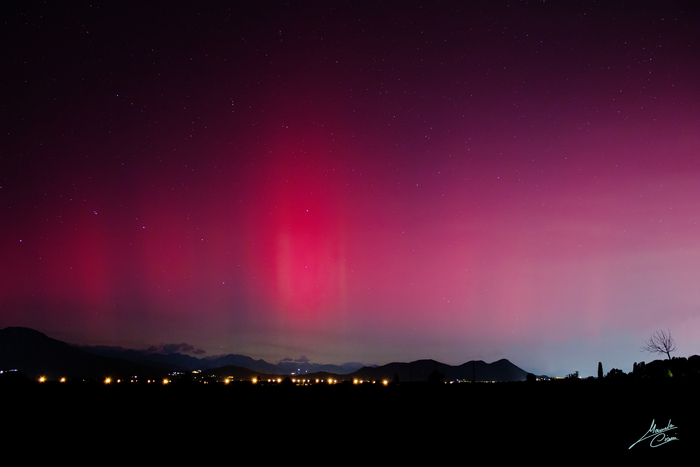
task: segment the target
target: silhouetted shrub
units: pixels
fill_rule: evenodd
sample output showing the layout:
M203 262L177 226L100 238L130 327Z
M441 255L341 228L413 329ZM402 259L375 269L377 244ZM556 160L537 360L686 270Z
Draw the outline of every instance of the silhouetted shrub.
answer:
M613 380L615 381L620 380L626 376L626 375L623 371L619 369L613 368L608 373L606 377L608 379Z
M696 379L700 377L700 356L694 355L688 358L688 377Z
M633 370L632 375L634 379L638 379L645 378L646 376L646 371L645 362L641 361L643 362L637 363L635 362L633 365Z
M282 380L281 385L284 387L289 387L294 386L294 384L289 376L287 376Z

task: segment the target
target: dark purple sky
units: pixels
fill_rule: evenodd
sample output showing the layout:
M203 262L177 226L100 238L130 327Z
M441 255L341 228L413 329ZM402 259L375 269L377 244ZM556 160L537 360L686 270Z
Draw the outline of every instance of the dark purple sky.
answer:
M700 353L700 10L695 2L490 1L478 2L202 2L123 2L64 3L14 2L2 5L0 179L0 326L27 326L68 342L136 347L185 342L210 354L237 353L272 361L303 355L321 363L383 363L431 358L450 364L506 358L529 372L596 374L597 363L631 372L632 362L657 358L639 351L645 339L658 328L672 331L681 357Z

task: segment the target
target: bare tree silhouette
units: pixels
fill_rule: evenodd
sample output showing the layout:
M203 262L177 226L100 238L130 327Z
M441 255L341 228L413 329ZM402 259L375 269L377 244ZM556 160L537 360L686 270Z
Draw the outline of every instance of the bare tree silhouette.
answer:
M664 331L660 330L653 334L647 342L646 340L643 350L653 353L667 354L669 360L671 360L670 353L676 351L675 342L671 336L670 330L667 335Z

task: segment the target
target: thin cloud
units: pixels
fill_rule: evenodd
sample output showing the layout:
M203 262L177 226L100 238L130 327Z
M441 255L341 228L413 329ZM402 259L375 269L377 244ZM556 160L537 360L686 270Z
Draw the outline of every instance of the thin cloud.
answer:
M161 344L157 346L152 346L147 349L146 352L151 353L168 354L177 353L181 353L199 355L206 353L206 351L202 349L195 348L195 347L186 343L181 343L179 344Z
M304 354L297 359L295 359L288 357L284 358L279 361L279 363L295 363L306 364L310 363L310 361Z

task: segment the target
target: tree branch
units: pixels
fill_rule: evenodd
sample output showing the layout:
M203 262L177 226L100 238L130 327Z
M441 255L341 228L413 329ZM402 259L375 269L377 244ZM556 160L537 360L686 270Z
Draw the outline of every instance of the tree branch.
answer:
M667 354L669 361L671 358L670 353L676 351L675 343L669 330L668 334L661 330L651 335L650 339L646 341L643 350L653 353Z

